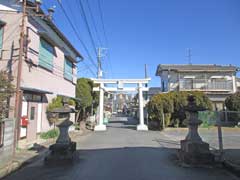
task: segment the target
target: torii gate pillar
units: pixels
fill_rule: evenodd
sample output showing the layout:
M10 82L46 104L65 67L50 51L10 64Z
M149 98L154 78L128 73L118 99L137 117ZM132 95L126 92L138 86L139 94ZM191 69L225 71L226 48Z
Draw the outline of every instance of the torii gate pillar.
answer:
M139 125L137 126L137 130L143 131L147 131L148 129L148 128L144 123L144 113L143 100L143 96L142 83L139 83L138 86L139 102Z
M137 130L142 131L147 131L148 129L147 125L144 124L144 114L143 95L143 91L148 91L148 89L147 87L143 87L143 83L144 84L148 83L151 79L149 78L145 78L147 79L93 79L94 83L100 85L100 87L96 87L92 89L95 91L99 91L100 92L99 103L99 120L98 125L95 126L94 131L104 131L107 129L103 122L104 116L104 90L108 92L109 91L114 91L112 92L120 91L124 91L122 92L129 91L134 91L132 92L138 91L139 97L139 125L137 126ZM126 84L137 84L138 86L137 88L129 87L124 88L124 87L121 86L125 83ZM121 87L105 87L104 84L117 84Z
M106 131L106 126L103 122L104 114L104 85L102 82L100 85L100 90L99 88L100 93L99 102L99 124L95 126L94 131Z

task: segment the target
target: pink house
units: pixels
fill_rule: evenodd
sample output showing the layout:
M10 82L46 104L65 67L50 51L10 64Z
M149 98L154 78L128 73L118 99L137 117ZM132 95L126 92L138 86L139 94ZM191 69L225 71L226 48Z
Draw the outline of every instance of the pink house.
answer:
M22 69L21 85L22 97L21 117L27 117L29 121L27 127L20 127L20 137L32 141L36 139L38 133L46 131L52 128L46 116L46 109L51 100L58 95L75 98L75 92L77 68L76 63L83 58L81 55L73 46L69 41L49 18L43 18L35 16L26 16L26 39L23 64ZM16 84L16 79L18 67L19 51L20 26L22 17L21 6L22 5L14 0L2 0L0 4L0 70L5 70L14 77L13 83ZM15 95L10 101L10 106L15 107ZM9 117L14 117L14 107L9 113ZM29 1L27 6L34 6L34 4ZM70 119L74 122L74 114Z

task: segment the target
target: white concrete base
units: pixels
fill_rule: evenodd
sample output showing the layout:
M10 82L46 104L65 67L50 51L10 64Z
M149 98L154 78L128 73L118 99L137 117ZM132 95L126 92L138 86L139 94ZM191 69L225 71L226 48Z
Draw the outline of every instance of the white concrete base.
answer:
M106 125L97 125L94 127L94 131L106 131L107 130Z
M148 131L148 127L144 124L145 125L137 125L137 130L140 131Z

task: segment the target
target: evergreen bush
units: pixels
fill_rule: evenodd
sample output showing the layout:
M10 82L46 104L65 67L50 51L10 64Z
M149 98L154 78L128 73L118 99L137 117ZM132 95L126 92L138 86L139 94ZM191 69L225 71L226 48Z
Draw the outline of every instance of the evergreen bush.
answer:
M198 106L206 108L207 110L211 110L212 108L212 103L204 93L196 91L190 92L180 91L182 92L174 92L164 93L158 94L152 97L147 106L148 110L148 113L150 122L152 121L156 121L159 123L154 123L159 125L159 129L163 129L163 125L172 127L185 127L186 125L185 118L186 120L186 112L184 111L184 107L189 104L188 103L187 99L190 94L194 96L196 100L196 103ZM162 121L164 116L164 124Z

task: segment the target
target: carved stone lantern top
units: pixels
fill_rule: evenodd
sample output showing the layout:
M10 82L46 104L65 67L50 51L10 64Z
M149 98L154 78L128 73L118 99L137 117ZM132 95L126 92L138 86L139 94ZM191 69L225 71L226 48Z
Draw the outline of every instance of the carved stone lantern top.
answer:
M68 105L67 101L64 97L63 99L63 107L56 108L52 110L51 109L48 113L50 114L48 114L49 118L53 118L57 119L56 122L56 124L57 126L65 124L71 124L69 125L74 124L69 120L70 118L70 113L75 113L76 111Z
M64 114L71 113L75 113L76 111L68 105L68 103L67 98L62 97L64 98L62 99L63 107L57 108L56 108L50 111L52 113Z
M200 106L199 107L196 103L196 99L193 95L189 95L188 98L188 105L184 107L184 110L190 112L195 112L208 110L204 107Z

